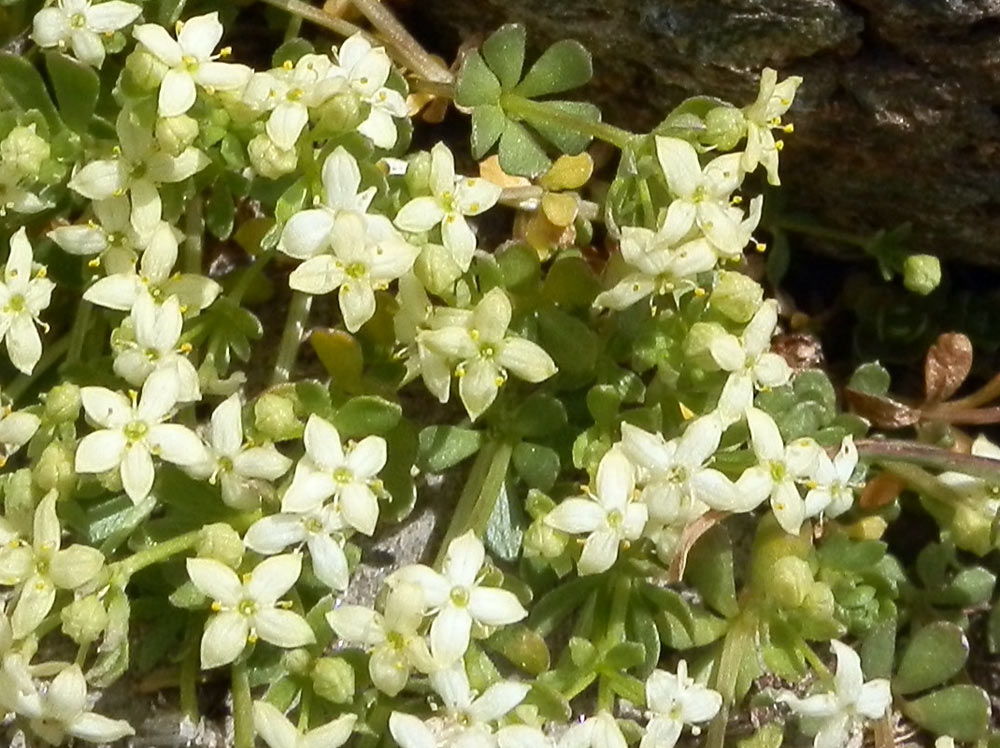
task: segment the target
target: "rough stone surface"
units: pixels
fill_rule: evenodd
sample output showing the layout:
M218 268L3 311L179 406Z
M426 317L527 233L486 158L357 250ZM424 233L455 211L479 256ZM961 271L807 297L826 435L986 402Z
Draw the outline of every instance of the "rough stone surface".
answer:
M808 213L827 227L864 233L912 221L914 249L972 262L1000 264L1000 44L1000 0L557 0L433 0L404 6L404 12L428 46L452 55L458 41L485 34L505 21L522 21L529 27L530 39L539 47L559 38L576 37L594 53L596 74L590 94L602 105L607 120L626 127L649 128L684 97L705 92L741 104L754 98L758 70L769 65L806 79L791 117L797 127L783 155L782 173L789 210Z

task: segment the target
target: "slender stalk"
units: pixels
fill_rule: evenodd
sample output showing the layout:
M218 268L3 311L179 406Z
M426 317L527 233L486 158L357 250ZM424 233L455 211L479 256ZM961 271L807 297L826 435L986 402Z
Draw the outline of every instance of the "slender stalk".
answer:
M275 250L268 250L258 254L254 259L251 265L244 272L237 283L233 287L229 294L230 299L234 304L239 305L244 295L249 289L253 282L262 272L274 257L276 253Z
M296 290L293 294L290 302L274 368L272 379L273 384L287 383L294 367L313 299L311 295Z
M245 660L240 660L232 665L232 675L231 688L233 704L234 734L234 748L254 748L253 706L247 665Z
M340 36L349 37L362 30L352 23L325 13L320 9L299 0L263 0L268 4L286 11L303 19L332 31Z
M880 440L866 439L856 442L857 449L862 458L886 464L891 463L908 463L934 469L956 471L994 481L1000 477L1000 460L953 452L937 447L899 440Z
M20 397L58 361L66 354L70 346L70 339L67 335L49 345L30 374L20 374L5 390L12 403L17 401Z
M805 221L786 220L778 221L777 228L790 232L864 248L868 242L868 238L848 232L812 224Z
M188 202L185 212L185 231L186 237L184 242L183 261L184 272L201 275L203 262L205 223L202 198L196 195Z
M508 93L501 96L500 105L507 113L533 121L571 130L609 143L620 149L627 147L638 135L605 122L591 120L552 108L541 102L537 102L515 94Z
M618 644L626 641L625 628L625 619L629 606L632 589L632 578L627 575L622 575L614 582L611 607L605 642L605 647L609 650Z
M197 694L197 682L199 671L199 643L202 628L200 624L192 621L188 626L188 630L184 645L185 649L181 665L179 683L181 712L195 723L199 720L199 708Z
M968 396L937 405L932 408L931 412L945 412L953 410L961 410L979 407L995 399L1000 397L1000 372L982 387Z
M308 731L313 693L313 689L308 685L303 688L300 703L299 710L298 727L299 731L304 733Z
M81 359L84 345L89 328L93 310L93 305L81 297L69 336L69 343L65 365L73 365Z
M380 33L397 58L420 77L434 82L451 83L453 79L452 73L428 53L424 49L385 5L377 0L352 0L354 5L371 23Z
M177 554L190 549L196 544L201 536L201 529L191 531L167 540L152 545L116 563L111 566L112 575L118 575L127 578L147 567L163 561Z
M756 616L749 608L735 618L726 635L718 662L714 687L722 696L722 707L710 725L704 748L723 748L729 715L729 709L733 701L742 660L746 651L754 647L753 636L757 625Z
M479 452L467 478L465 486L458 501L435 562L438 567L442 564L449 544L455 538L471 528L481 537L503 487L513 450L510 444L495 441L486 444Z
M970 425L982 425L1000 423L1000 407L994 406L986 408L961 409L955 408L933 408L921 411L922 419L932 421L943 421L951 424Z

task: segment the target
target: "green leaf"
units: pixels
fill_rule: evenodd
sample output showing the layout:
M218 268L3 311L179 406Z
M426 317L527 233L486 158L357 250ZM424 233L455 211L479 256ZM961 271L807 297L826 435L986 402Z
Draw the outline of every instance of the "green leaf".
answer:
M522 503L513 501L506 484L503 484L486 525L483 540L488 549L498 558L507 562L515 562L520 554L524 534L525 516Z
M484 642L486 646L506 659L517 667L532 675L538 676L550 668L550 654L544 639L532 629L522 624L514 624L501 628Z
M604 657L601 668L607 668L613 671L626 671L643 663L645 656L645 650L640 643L627 641L614 646Z
M481 160L500 138L508 122L507 118L501 107L495 104L486 104L475 107L472 111L471 126L471 138L472 156L477 160Z
M385 504L382 516L385 521L395 522L404 519L412 510L416 501L416 490L412 468L418 452L418 436L416 428L411 421L402 418L396 427L385 435L388 459L385 466L379 475L389 496L389 500Z
M463 107L476 107L488 104L497 104L501 93L500 82L484 61L479 51L473 50L465 55L456 81L455 98L456 105Z
M544 446L527 442L520 442L513 450L512 459L513 465L518 474L530 488L534 488L544 491L548 491L556 481L560 470L560 459L558 454L554 449Z
M52 128L57 129L62 125L59 115L51 99L41 76L34 66L26 58L9 53L0 53L0 83L21 110L26 111L33 109L40 111Z
M991 599L996 580L995 575L982 567L973 567L961 570L943 590L928 592L928 599L932 602L937 604L964 607L972 607L984 604Z
M568 419L566 409L561 400L550 395L536 392L523 399L511 416L511 428L517 432L520 436L528 438L538 438L548 436L557 432L566 426Z
M525 115L524 120L548 141L562 152L571 155L576 155L583 151L592 140L591 136L560 125L554 125L543 119ZM596 106L587 102L557 101L537 102L541 106L590 121L597 122L601 120L601 110Z
M737 748L781 748L784 738L784 733L783 726L779 723L773 722L764 725L753 735L747 738L740 740L737 744Z
M521 82L513 89L518 95L530 98L557 93L578 87L589 81L593 73L591 55L582 44L574 40L561 40L550 46L532 66Z
M217 238L224 241L232 235L235 221L235 205L232 193L228 185L222 179L216 180L206 202L205 211L205 219L208 230Z
M950 622L939 621L923 627L913 635L904 651L898 670L892 681L893 689L900 694L910 694L942 684L959 672L965 664L969 650L969 644L961 628Z
M580 375L592 372L596 365L600 345L596 335L588 325L574 316L554 307L546 307L539 310L537 314L540 342L556 363L561 372Z
M568 615L583 604L593 592L599 581L596 576L578 578L561 584L543 595L531 608L527 624L544 637L550 635Z
M536 679L531 684L531 690L524 701L537 707L539 714L542 718L560 723L564 723L569 720L572 715L572 709L566 698L553 687L544 681Z
M58 52L47 52L45 56L47 70L55 92L60 114L67 125L80 132L86 132L92 118L98 102L100 90L100 80L93 68Z
M629 640L639 642L644 648L644 657L642 665L635 671L638 677L645 678L651 674L658 664L661 653L661 643L659 633L652 615L647 605L635 601L629 607L626 632Z
M348 400L337 412L332 422L344 438L357 438L373 434L384 435L393 430L399 422L402 415L402 409L399 404L374 395L363 395Z
M470 457L480 449L484 441L484 434L479 431L453 426L431 426L422 429L419 435L419 449L417 463L421 470L433 473L440 473Z
M988 728L991 711L990 699L983 689L970 685L956 685L930 694L915 701L903 704L902 711L909 718L925 729L938 736L948 735L961 742L972 742L982 737Z
M888 392L891 380L889 372L878 362L869 362L858 367L849 380L848 388L873 396L885 396Z
M298 62L304 55L314 53L315 49L313 44L307 40L300 37L295 37L284 42L277 48L272 56L272 67L278 68L283 66L287 62L294 64Z
M697 542L690 552L685 574L686 580L699 591L708 605L727 618L734 616L740 611L736 597L732 545L728 533L724 527L719 525L706 532Z
M513 176L535 177L544 172L550 167L551 162L543 150L524 126L511 120L507 120L500 139L498 152L500 165L504 172Z
M496 75L503 90L508 90L514 87L520 79L524 65L526 35L524 26L520 24L504 24L482 44L482 54L488 66Z
M330 374L332 386L344 392L351 393L358 392L362 387L362 377L364 366L364 356L362 348L357 339L348 332L332 329L313 330L309 337L310 343L327 372Z
M284 224L294 215L303 209L308 195L308 184L306 178L301 178L290 185L278 198L275 209L275 217L279 224Z
M890 678L892 673L896 642L896 618L892 617L877 624L869 631L862 642L860 654L864 673L868 679L881 678Z

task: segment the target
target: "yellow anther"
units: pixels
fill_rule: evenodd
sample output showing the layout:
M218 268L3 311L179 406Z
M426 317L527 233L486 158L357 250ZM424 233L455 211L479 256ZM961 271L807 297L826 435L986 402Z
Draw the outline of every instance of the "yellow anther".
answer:
M232 54L232 46L227 46L222 48L219 53L219 57L224 59L230 57Z
M742 204L743 200L742 196L736 195L731 199L731 204L734 205L738 205Z
M757 242L754 247L757 252L762 253L766 251L767 247L766 243L761 242Z
M181 34L180 33L184 26L184 21L180 20L178 20L175 24L175 35Z
M180 353L187 354L191 352L193 348L189 342L185 342L178 349Z
M779 140L775 142L775 150L779 151L779 152L783 150L784 146L784 142L781 140Z
M289 60L285 60L283 64L282 63L282 68L287 71L292 71L294 67L292 62Z
M686 421L693 419L697 414L682 402L679 402L678 405L682 418Z
M703 297L707 295L707 291L703 288L697 286L694 290L694 295L699 298Z
M222 605L218 601L214 601L211 605L211 609L215 612L220 612L222 609Z
M47 277L47 268L43 266L38 269L36 273L36 278L43 278Z
M788 133L793 133L795 129L793 123L788 123L782 127L783 132Z

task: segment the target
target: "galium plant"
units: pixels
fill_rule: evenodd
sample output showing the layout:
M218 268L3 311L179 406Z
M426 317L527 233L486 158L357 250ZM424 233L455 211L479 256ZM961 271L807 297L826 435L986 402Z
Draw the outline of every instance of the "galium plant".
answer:
M672 748L686 733L710 748L733 744L749 694L778 718L742 746L774 746L801 724L819 747L855 744L869 731L879 748L891 746L893 713L945 739L988 744L989 699L964 677L969 618L992 599L994 574L957 556L956 547L982 556L996 551L998 450L982 437L961 454L913 441L870 440L868 421L844 411L825 373L797 370L771 347L782 309L744 269L744 253L767 249L761 180L777 186L782 136L801 78L762 71L757 99L742 108L704 96L684 102L649 134L606 124L597 106L559 96L590 79L591 57L577 42L557 41L526 69L525 29L507 25L459 59L455 74L427 54L375 0L354 0L366 30L299 0L269 0L268 24L286 27L270 61L247 43L243 4L55 0L28 19L26 54L0 53L0 225L7 250L0 294L3 471L0 477L0 702L17 729L46 744L113 742L144 730L88 695L156 667L172 674L185 720L200 721L199 678L229 678L235 748L337 747ZM377 542L421 504L436 507L444 539L387 573L376 596L354 582ZM908 498L872 489L888 476L918 495L942 533L910 570L880 540ZM934 398L909 422L965 423L999 388L948 403L963 379L961 358L936 352ZM423 104L471 115L471 153L453 141L411 148ZM860 370L850 388L855 402L889 402L887 373L877 367ZM597 139L617 150L617 169L597 171L587 149Z

